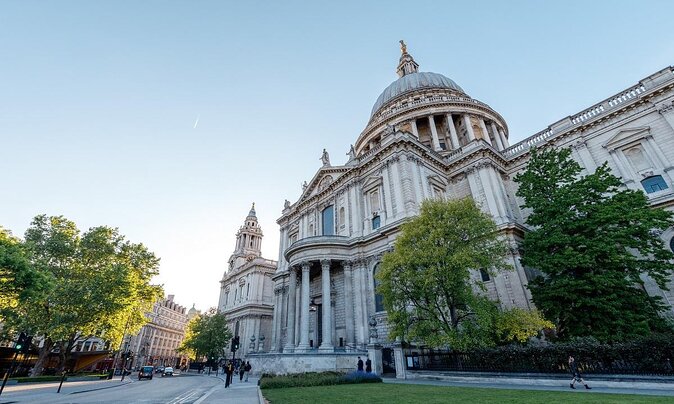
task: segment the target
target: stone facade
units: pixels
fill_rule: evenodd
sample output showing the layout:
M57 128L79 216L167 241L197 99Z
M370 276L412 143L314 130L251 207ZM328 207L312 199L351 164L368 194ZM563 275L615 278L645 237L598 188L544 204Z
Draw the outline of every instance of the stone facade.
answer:
M187 356L176 351L184 339L188 318L185 307L178 304L174 301L174 295L168 295L168 297L155 303L152 312L147 314L149 322L141 328L140 332L134 336L128 336L124 343L125 348L123 351L133 353L133 366L153 365L158 366L171 366L176 367L186 364Z
M452 80L434 73L419 73L417 64L404 47L397 71L400 77L385 90L375 104L368 124L349 151L349 159L344 166L332 166L327 151L321 158L323 165L309 183L303 183L303 195L294 203L286 202L280 219L280 247L278 267L273 278L279 292L275 301L271 350L279 355L353 353L365 353L368 348L376 361L374 369L403 366L399 346L389 339L385 313L375 290L375 276L382 254L392 249L400 224L417 214L423 199L439 197L451 198L472 197L492 216L511 246L508 261L513 270L491 277L476 270L472 277L485 283L490 296L504 307L534 307L526 284L532 273L521 265L518 248L526 228L524 223L528 212L521 210L514 176L525 169L531 147L538 144L572 148L574 157L589 173L606 160L627 188L644 190L653 206L674 210L674 71L668 67L642 80L637 84L587 109L554 123L544 130L510 147L508 127L504 119L486 104L470 97ZM671 304L674 300L673 292L661 291L651 280L646 281L649 293L661 295ZM674 228L661 235L670 248L674 247ZM256 369L274 372L263 364L275 361L266 359ZM404 369L397 369L399 378Z
M240 336L240 348L236 355L245 359L251 352L266 351L270 350L272 330L271 326L273 311L274 297L280 294L280 290L274 290L271 278L275 271L277 265L276 261L268 260L261 257L261 243L263 234L258 222L253 204L244 224L238 231L235 251L229 259L229 266L221 281L221 286L218 310L226 315L229 327L233 334Z

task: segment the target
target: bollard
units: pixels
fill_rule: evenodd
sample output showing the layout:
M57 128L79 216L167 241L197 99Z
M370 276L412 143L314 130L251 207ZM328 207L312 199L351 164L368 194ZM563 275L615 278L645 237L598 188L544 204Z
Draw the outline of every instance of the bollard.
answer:
M65 369L62 373L62 377L60 381L59 387L58 388L57 393L60 393L62 386L63 383L66 377L66 373Z

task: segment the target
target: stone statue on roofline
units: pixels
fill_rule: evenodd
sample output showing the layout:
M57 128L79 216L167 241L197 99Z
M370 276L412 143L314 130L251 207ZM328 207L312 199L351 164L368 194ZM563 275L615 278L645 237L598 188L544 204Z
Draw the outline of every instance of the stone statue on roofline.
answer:
M351 143L349 152L346 154L349 156L349 160L351 160L355 158L355 152L353 144L352 145Z
M323 149L323 151L322 155L320 159L322 162L324 167L329 166L330 166L330 160L328 152L327 153L326 149Z

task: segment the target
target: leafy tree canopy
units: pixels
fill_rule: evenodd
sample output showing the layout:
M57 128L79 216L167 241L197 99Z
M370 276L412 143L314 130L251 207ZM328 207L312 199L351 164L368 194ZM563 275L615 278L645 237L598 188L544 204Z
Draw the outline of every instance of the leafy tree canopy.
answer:
M472 347L493 345L508 336L500 337L495 330L495 323L500 314L496 304L488 300L479 290L484 288L482 283L471 279L471 270L483 269L493 274L497 270L509 269L504 261L508 248L504 240L498 236L497 228L491 216L481 211L471 198L457 200L427 200L421 206L420 215L403 225L392 252L385 254L377 276L381 282L378 290L383 296L391 330L390 337L401 337L407 340L417 340L431 346L450 346L461 349Z
M188 324L185 337L178 351L186 353L195 359L205 356L208 358L219 358L225 353L223 349L228 346L232 337L232 334L228 327L225 315L212 308L207 312L193 318Z
M611 173L606 162L593 173L582 177L580 165L570 158L570 150L533 150L527 169L514 179L520 184L517 194L525 200L522 207L532 210L526 222L532 229L524 238L522 264L540 270L544 275L529 283L534 301L543 314L556 323L558 336L562 339L591 336L601 341L625 340L664 329L665 321L657 315L664 307L659 297L649 296L644 290L641 276L649 275L663 290L674 269L674 255L666 249L657 233L673 225L672 212L651 208L643 192L621 189L621 180Z
M125 330L130 333L137 332L146 321L145 313L151 311L152 305L162 293L161 287L151 284L151 278L158 273L159 260L143 245L129 242L115 229L104 226L93 227L82 235L73 222L61 216L48 217L41 214L35 218L26 232L23 246L24 258L35 273L39 274L40 281L32 290L16 300L13 320L9 324L11 328L25 330L46 340L32 376L40 375L42 364L54 345L58 346L64 363L76 340L93 336L102 336L114 346L118 345Z

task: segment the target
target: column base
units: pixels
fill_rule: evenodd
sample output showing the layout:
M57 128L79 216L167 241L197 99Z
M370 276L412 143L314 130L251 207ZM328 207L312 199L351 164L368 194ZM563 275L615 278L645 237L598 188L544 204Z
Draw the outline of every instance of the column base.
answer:
M294 352L299 353L303 353L308 352L312 349L310 345L308 344L299 344L294 350Z
M293 353L295 349L295 347L293 345L286 345L283 350L284 353Z
M330 353L334 352L334 346L330 345L321 345L318 350L322 353L330 352Z

